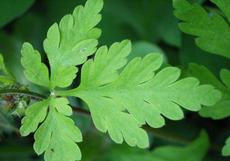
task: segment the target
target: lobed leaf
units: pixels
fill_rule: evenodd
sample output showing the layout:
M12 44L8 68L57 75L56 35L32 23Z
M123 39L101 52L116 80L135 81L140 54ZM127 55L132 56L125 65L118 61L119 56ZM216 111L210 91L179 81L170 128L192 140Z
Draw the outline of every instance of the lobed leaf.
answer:
M222 92L222 96L220 100L213 106L209 107L203 107L199 112L200 115L204 117L210 117L213 119L222 119L230 116L230 71L226 69L222 69L220 73L220 75L221 81L218 80L206 67L197 65L198 64L190 64L189 67L188 73L189 75L197 77L202 83L208 83L213 85L214 86ZM226 142L226 144L222 151L222 154L226 156L230 154L229 138Z
M37 154L39 155L45 152L45 161L62 161L67 160L72 161L81 160L81 153L79 148L75 142L82 142L82 136L80 131L74 124L73 120L67 117L72 113L72 109L68 106L68 102L66 98L48 98L48 99L36 103L27 108L26 112L26 116L22 119L22 126L20 129L21 135L25 136L32 132L36 131L34 137L35 139L34 148ZM47 111L49 107L49 112Z
M230 71L225 69L221 70L220 74L221 80L221 81L217 79L215 75L209 71L206 67L200 65L194 64L190 64L187 73L188 75L193 76L199 79L200 80L202 84L210 84L214 86L219 90L222 92L222 96L220 100L214 105L209 107L203 107L199 112L200 115L204 117L209 117L216 120L218 119L222 119L227 117L230 116L230 89L228 83L230 82L229 78L230 74Z
M67 99L62 97L57 97L54 88L57 87L66 87L70 85L75 77L78 69L75 66L79 65L85 62L88 56L92 55L96 50L97 40L101 33L101 31L95 27L101 19L101 15L99 13L103 5L103 0L88 0L85 5L76 7L73 14L64 16L59 24L56 23L51 26L47 33L47 37L44 42L44 48L49 60L50 68L50 76L47 66L41 62L41 57L38 51L37 51L28 43L24 43L22 50L22 57L21 61L25 71L26 78L35 84L49 88L50 92L50 97L43 101L38 102L32 105L26 110L26 114L22 121L22 125L20 130L22 135L25 136L32 132L35 132L35 139L34 148L37 154L45 153L45 161L62 161L66 160L71 161L81 160L81 153L79 148L76 143L82 141L82 136L80 131L74 124L74 122L66 116L72 115L72 110Z
M161 54L149 54L142 59L138 58L133 59L123 70L119 76L118 71L125 65L126 57L130 51L130 44L123 40L123 42L113 44L107 51L105 47L99 48L95 55L95 59L87 61L83 66L82 70L81 83L78 88L65 92L64 94L78 97L84 100L88 105L92 115L95 125L100 131L104 132L108 131L109 134L114 141L120 143L124 140L131 146L136 145L140 147L146 147L139 140L140 135L133 134L123 130L122 127L139 127L146 123L155 128L161 127L165 124L163 116L164 116L172 120L181 120L184 116L181 107L193 111L199 111L202 105L210 106L215 104L219 100L221 96L220 92L210 85L199 85L199 81L194 78L187 78L179 80L180 70L174 67L167 67L156 73L163 61L163 58ZM133 122L123 120L123 125L119 125L120 120L125 114ZM141 132L141 128L139 128L140 134L142 134L142 139L147 140L147 135ZM114 59L110 59L108 58L113 55ZM121 47L127 49L125 50L120 50ZM115 68L113 64L118 64ZM117 45L117 49L113 47ZM133 138L133 142L129 141ZM115 117L117 120L115 123Z
M44 42L44 48L46 52L49 59L51 70L51 88L60 87L66 87L70 85L75 77L78 70L75 66L84 63L87 59L87 57L91 55L96 51L96 47L98 43L97 40L101 33L99 29L94 27L101 21L101 16L99 13L102 8L103 4L103 0L88 0L84 7L80 6L76 7L73 13L65 16L60 21L59 25L56 23L52 25L48 31L47 36Z
M52 107L46 119L41 125L38 129L35 134L35 139L34 148L37 154L41 155L44 151L45 153L45 160L50 161L62 161L66 160L73 161L80 160L81 158L81 153L79 148L75 142L81 142L82 140L82 136L80 130L75 126L73 121L69 118L60 113L55 110L55 107ZM57 100L53 100L51 101L55 101Z
M39 124L44 121L44 120L46 116L48 111L49 101L50 100L45 100L43 101L37 102L33 104L26 109L25 116L22 120L22 125L20 129L21 134L22 136L26 136L33 132L37 129Z
M34 83L41 86L49 88L50 83L49 82L49 72L47 66L43 63L41 62L41 58L40 53L36 50L34 49L32 45L28 43L24 43L21 51L22 55L21 62L24 68L24 73L27 79L33 83Z
M207 152L210 145L208 136L206 132L202 131L196 139L192 142L186 146L175 146L171 145L167 146L161 146L156 148L151 151L144 150L132 148L128 148L127 146L112 146L101 160L105 161L109 160L114 161L120 160L118 161L138 161L142 160L147 161L203 161L204 158Z
M151 53L142 58L136 58L127 64L127 58L131 50L131 43L127 40L115 43L109 48L103 46L96 50L101 31L95 27L101 19L100 11L103 5L102 0L88 0L85 5L76 7L73 13L65 16L61 20L59 24L53 24L48 31L47 37L44 41L44 48L48 58L50 66L50 75L46 65L41 62L40 54L28 43L24 44L22 50L22 65L24 66L26 78L35 84L49 88L51 94L48 99L36 103L27 108L25 116L22 121L22 126L20 130L23 136L35 132L34 139L35 138L34 148L37 154L39 155L44 153L46 161L75 161L81 159L81 153L77 143L82 141L82 135L79 129L75 126L73 121L68 117L73 113L67 98L59 96L73 96L78 97L85 101L89 107L96 128L103 132L108 132L111 138L117 143L121 143L125 140L130 146L137 146L141 148L145 148L149 146L148 136L145 130L142 129L142 125L147 124L155 128L162 127L165 123L164 117L173 120L179 120L183 118L184 114L182 108L192 111L199 111L202 106L214 106L217 101L221 98L221 93L211 85L200 85L196 78L191 77L180 79L180 69L173 67L167 67L160 70L163 60L162 54ZM54 91L58 87L64 88L70 86L76 75L78 68L75 66L83 64L80 86L75 89L68 91ZM227 37L229 31L225 28L229 27L220 15L215 15L212 21L207 18L206 22L212 25L213 21L218 24L209 31L213 32L217 28L225 31ZM225 49L221 50L228 40L223 40L215 32L211 43L220 43L210 49L227 57ZM170 156L185 152L182 150L169 147ZM196 34L202 34L201 38L198 38L200 44L203 44L203 35L207 39L211 35L196 30ZM223 71L223 82L228 86L229 76L227 71ZM192 8L199 14L207 14L200 8ZM181 0L182 6L187 7L193 6ZM203 157L203 152L206 151L207 144L202 144L204 150L199 157ZM94 59L86 59L96 51L96 52ZM191 146L188 151L196 151ZM228 12L224 7L222 12ZM187 16L181 18L187 21ZM156 154L160 156L161 150Z
M71 116L72 114L72 109L69 105L69 102L67 98L63 98L63 97L61 98L56 98L54 102L53 101L53 105L57 110L58 112L66 116Z
M211 53L223 56L229 58L230 58L230 52L229 54L230 48L229 44L230 38L230 29L229 25L222 16L216 12L213 11L208 13L207 11L198 4L190 4L188 1L184 0L173 0L173 5L175 9L174 13L176 17L182 21L179 25L180 28L183 32L196 36L196 44L202 49ZM212 0L213 3L217 4L227 17L229 21L230 15L229 11L230 9L230 5L228 0Z

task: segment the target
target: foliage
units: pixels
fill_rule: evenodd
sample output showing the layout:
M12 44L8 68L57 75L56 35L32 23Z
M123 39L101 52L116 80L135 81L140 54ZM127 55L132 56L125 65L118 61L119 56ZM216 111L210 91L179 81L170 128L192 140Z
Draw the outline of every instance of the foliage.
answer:
M1 86L6 86L14 83L14 79L13 77L6 68L4 61L4 59L2 55L0 53L0 73L1 71L0 80Z
M197 36L196 43L199 47L211 53L217 54L226 57L230 60L229 48L230 28L227 21L230 21L230 1L224 0L212 0L220 9L223 13L225 17L219 14L215 10L208 13L199 5L195 4L191 4L185 0L174 0L173 4L175 8L175 16L184 21L179 24L181 30L192 35ZM230 93L229 89L230 81L230 71L226 69L222 69L220 73L220 77L223 83L223 84L217 80L213 74L204 67L193 66L191 70L201 81L205 83L209 82L221 90L223 94L221 100L212 108L204 108L200 112L201 115L207 117L211 117L215 119L220 119L229 116L229 108L230 104L229 97ZM230 148L229 147L229 140L227 140L226 145L223 149L223 155L229 155Z
M175 16L182 20L183 20L183 22L179 24L180 29L185 32L193 35L198 37L196 40L196 44L203 49L211 53L218 54L225 57L230 58L228 41L229 43L230 34L228 22L225 21L224 17L223 17L214 11L207 13L204 8L196 4L193 5L188 2L184 0L174 0L175 14ZM230 16L229 9L230 11L230 5L229 1L225 0L212 0L212 2L216 4L223 12L229 20Z
M42 2L36 2L32 9L20 19L14 21L10 24L6 24L22 14L34 1L27 0L13 9L11 14L0 17L0 26L6 26L0 32L0 39L6 39L0 45L1 52L0 59L0 119L3 123L0 127L0 132L5 140L0 148L4 153L0 153L0 160L43 160L43 157L35 157L30 144L33 140L33 149L38 156L44 154L44 160L49 161L103 160L108 161L118 160L125 161L147 160L156 161L211 161L224 159L218 155L220 147L224 146L221 153L226 157L230 155L230 140L224 141L229 134L229 122L230 90L229 52L228 38L229 34L230 4L227 0L211 0L220 10L202 7L203 0L173 0L173 6L170 0L160 1L143 1L133 0L119 1L87 0L84 6L78 5L70 15L65 13L79 3L71 0L67 2L48 0ZM192 39L180 32L179 27L183 32L196 36L196 43L201 49L216 55L206 55L207 61L203 63L201 54L205 54L194 45L190 43ZM23 136L28 136L19 143L23 145L19 156L20 147L14 145L19 141L12 141L11 135L19 132ZM40 3L47 6L40 15L35 12ZM63 14L67 14L58 23L50 24ZM225 122L218 124L206 119L207 117ZM207 66L192 63L186 68L186 63L194 60ZM15 146L15 151L11 151L13 155L8 155L8 147ZM100 13L105 2L105 8L102 12L105 19L98 25L102 18ZM190 143L198 131L202 131L196 140ZM121 40L127 37L134 40L133 47L130 40ZM183 65L180 69L169 64ZM108 133L109 138L98 132ZM1 3L9 6L11 1ZM178 29L176 16L180 21ZM42 39L48 27L46 38ZM190 55L195 51L200 51L195 55ZM9 12L2 10L3 14ZM214 61L218 66L212 65ZM164 16L158 15L164 12ZM92 117L92 125L89 118ZM91 127L95 126L98 131ZM29 136L34 133L33 138ZM218 131L217 134L211 131Z
M229 81L230 71L226 69L222 69L220 73L220 77L222 81L222 82L218 80L215 75L208 70L205 66L200 66L196 64L190 64L188 69L187 74L198 78L203 83L211 84L217 88L222 92L222 98L214 106L210 107L204 107L198 112L204 117L210 117L213 119L222 119L230 116L230 111L229 107L230 101Z
M222 153L223 151L223 155L228 156L230 155L230 139L229 137L226 141L226 145L224 147Z
M206 132L202 131L197 138L186 146L163 146L157 147L150 151L148 151L136 148L131 148L126 145L112 145L108 147L105 148L107 148L106 153L101 155L99 158L95 158L95 160L108 161L117 161L115 160L125 161L129 160L136 161L142 160L149 161L167 161L176 160L180 161L181 160L198 161L202 161L209 147L209 139ZM85 158L83 158L87 161L89 160ZM196 155L193 154L196 153Z

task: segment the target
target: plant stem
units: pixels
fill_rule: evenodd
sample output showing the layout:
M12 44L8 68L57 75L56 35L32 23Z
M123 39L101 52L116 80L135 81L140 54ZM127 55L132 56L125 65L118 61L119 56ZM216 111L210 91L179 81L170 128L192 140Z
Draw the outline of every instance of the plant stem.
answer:
M6 90L0 90L0 96L5 95L21 95L30 97L35 99L40 100L46 99L46 96L36 93L24 90L16 90L8 89ZM73 107L73 111L84 114L85 115L90 115L90 112L86 110L79 107L75 107L74 109Z
M30 97L36 99L41 100L46 98L46 97L37 93L32 92L24 90L6 89L8 90L0 90L0 96L3 95L21 95Z

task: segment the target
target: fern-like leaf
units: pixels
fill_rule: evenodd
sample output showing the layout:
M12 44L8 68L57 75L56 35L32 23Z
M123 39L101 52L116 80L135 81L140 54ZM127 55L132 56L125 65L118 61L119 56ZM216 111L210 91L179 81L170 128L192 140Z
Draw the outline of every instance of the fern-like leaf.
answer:
M187 72L188 75L193 76L199 79L200 80L202 84L210 84L214 86L219 90L222 92L222 96L220 100L213 106L207 107L203 107L199 112L201 116L205 117L209 117L213 119L222 119L230 116L230 108L229 110L230 102L230 89L229 82L230 71L226 69L222 69L220 73L220 77L222 81L218 80L214 74L209 71L206 67L195 64L190 64L188 69Z
M191 4L186 0L173 0L173 3L175 10L174 12L176 17L183 21L179 25L180 29L184 32L196 36L196 44L202 49L211 53L220 55L225 57L230 58L230 44L229 46L230 38L230 28L228 22L221 15L214 11L208 13L207 11L198 4ZM230 2L227 0L210 0L214 3L221 9L230 22Z
M42 62L39 53L28 43L24 44L22 50L22 64L25 69L25 74L28 80L36 84L47 88L50 92L50 96L46 99L29 106L22 121L21 133L25 136L35 131L34 139L35 138L34 148L37 154L45 154L45 161L75 161L81 159L81 153L77 143L82 141L82 135L79 129L75 126L73 121L68 116L72 115L72 110L66 97L71 96L75 96L80 98L88 104L95 125L101 132L108 132L111 138L117 143L121 143L125 140L130 146L137 146L141 148L145 148L149 146L148 136L146 132L142 127L146 123L155 128L162 127L165 123L164 117L174 120L179 120L183 118L184 114L182 108L192 111L196 111L200 110L201 106L212 106L219 100L221 96L220 92L210 85L200 85L197 79L192 77L180 79L180 69L173 67L167 67L159 70L163 62L163 58L161 54L151 53L142 58L135 58L127 64L127 57L131 51L131 43L127 40L115 43L108 49L105 45L96 50L97 40L100 35L100 30L95 27L99 22L101 18L99 13L102 8L103 4L102 0L88 0L84 6L79 6L74 10L73 14L64 16L59 24L53 24L48 31L47 36L44 42L44 48L47 55L50 67L50 75L47 67ZM78 70L77 65L83 64L80 86L75 89L58 91L58 89L68 87L74 79ZM86 61L89 56L96 52L95 57Z
M102 8L103 4L102 0L88 0L85 5L85 7L81 6L76 7L72 15L67 15L62 18L59 25L56 23L52 25L48 31L46 40L44 42L44 48L48 56L51 68L51 88L60 87L66 87L70 85L75 77L78 69L74 66L84 63L89 55L91 55L95 52L97 44L98 44L97 39L100 36L101 32L98 28L95 27L101 19L101 15L99 13Z
M146 55L143 59L139 58L132 59L119 75L119 70L124 67L126 61L126 57L129 53L131 48L129 41L121 41L123 42L113 44L109 49L102 47L98 49L94 58L87 61L83 66L82 70L81 83L79 87L70 91L62 92L63 95L70 95L78 97L85 101L89 107L96 127L103 132L107 131L111 137L115 142L120 143L124 140L131 146L147 147L147 136L140 127L146 123L155 128L161 127L165 124L163 116L164 116L172 120L181 120L184 116L181 107L192 111L196 111L200 110L202 105L210 106L215 104L217 100L219 100L221 96L220 92L209 85L199 85L199 81L192 77L179 80L180 74L180 69L173 67L167 67L157 72L163 61L162 55L154 53ZM135 133L131 133L133 129L137 129ZM146 141L140 141L141 138ZM110 59L112 57L115 59Z
M40 54L28 43L24 43L22 50L22 57L21 61L25 71L25 75L28 80L37 85L45 87L50 90L50 97L45 100L35 103L28 107L25 113L25 116L22 120L22 125L20 130L22 135L25 136L35 131L35 139L34 148L37 154L45 153L45 161L75 161L81 159L81 151L76 143L82 141L82 136L80 130L75 126L73 121L68 116L72 115L72 110L66 97L57 97L55 91L55 87L68 87L76 76L77 69L75 66L84 63L88 56L92 55L95 52L97 44L97 39L100 35L101 31L95 27L99 22L101 18L99 13L102 8L103 4L102 0L88 0L85 5L76 7L73 13L63 17L59 25L56 23L52 25L48 31L47 36L44 42L44 46L49 62L51 70L50 75L46 65L42 63Z

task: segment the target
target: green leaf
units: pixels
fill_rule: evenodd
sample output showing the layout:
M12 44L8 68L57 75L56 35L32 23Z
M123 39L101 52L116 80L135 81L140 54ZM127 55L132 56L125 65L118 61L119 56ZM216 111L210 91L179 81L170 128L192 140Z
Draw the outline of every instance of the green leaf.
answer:
M63 17L59 24L56 23L52 25L48 31L46 40L44 42L44 48L48 56L51 69L51 88L60 87L66 87L70 85L75 77L76 77L77 69L75 66L84 63L87 59L87 57L91 55L95 52L97 44L97 38L100 36L101 32L98 28L95 27L101 19L101 15L97 13L99 13L102 8L103 4L103 0L88 0L85 5L85 7L81 6L76 7L72 15L67 15Z
M199 85L199 81L192 77L179 80L180 74L180 69L173 67L167 67L156 73L163 61L162 55L154 53L146 55L143 59L139 58L133 59L124 69L119 75L118 72L126 63L126 58L130 51L131 47L129 41L123 41L120 43L115 43L108 49L104 47L99 48L95 56L94 60L91 59L84 64L82 70L81 83L78 88L62 93L64 95L69 95L79 97L87 103L91 112L95 125L100 131L104 132L108 131L112 139L116 142L120 143L123 141L122 137L131 146L136 145L140 147L147 147L138 139L141 138L147 140L147 136L139 127L146 123L153 127L157 128L162 127L165 123L163 116L172 120L181 120L184 116L181 107L193 111L199 111L202 105L211 106L215 104L220 99L221 95L219 91L215 89L210 85ZM122 129L125 128L136 129L136 133L131 133Z
M33 104L26 110L26 114L22 121L22 125L20 130L22 135L27 136L30 132L35 132L35 138L34 149L38 155L45 153L45 161L75 161L81 159L81 152L76 142L82 142L82 136L80 130L75 126L73 121L68 116L72 115L72 110L67 99L68 98L58 97L54 89L56 87L68 87L76 76L77 69L75 66L84 63L87 59L87 57L91 55L96 51L97 39L100 35L101 31L94 27L99 23L101 16L99 13L103 5L103 0L88 0L85 5L85 7L81 6L76 7L72 15L67 15L63 17L59 25L56 23L52 25L48 31L47 36L44 42L44 48L48 57L51 70L50 77L49 76L49 72L47 66L41 62L41 57L38 51L35 50L29 43L25 43L22 48L22 57L21 61L25 70L24 72L28 80L35 84L49 88L50 96L48 99ZM135 124L132 119L129 124ZM123 120L130 119L125 116ZM136 131L130 131L134 133ZM141 132L145 133L143 130Z
M43 101L35 103L28 107L26 111L26 115L22 121L22 125L20 131L23 136L27 136L30 133L36 131L34 137L35 139L34 148L37 154L39 155L45 152L45 161L62 161L67 160L72 161L81 160L81 153L79 148L75 142L82 142L82 136L80 131L74 124L73 120L67 117L72 114L72 109L69 107L67 98L52 98L52 97ZM49 112L47 111L49 107Z
M166 161L159 157L152 155L152 153L147 150L145 150L137 148L131 148L125 145L113 145L108 151L105 155L100 158L101 161L118 161L116 160L123 161L142 161L140 160L147 161Z
M210 0L217 5L221 10L227 18L230 23L230 1L226 0Z
M10 35L4 32L0 32L0 39L5 41L1 41L0 48L3 53L4 54L2 54L4 58L5 64L9 72L12 73L12 74L17 82L17 83L22 84L28 84L28 80L25 77L23 73L23 68L21 64L21 55L20 51L21 49L22 41L16 38L12 35Z
M130 148L126 146L112 146L110 150L106 153L102 160L105 161L109 160L112 161L138 161L142 160L147 161L203 161L204 157L206 154L208 150L209 146L209 141L208 136L206 132L201 132L197 139L196 139L191 143L188 145L183 147L181 146L169 146L171 145L157 147L152 151L142 150L134 148Z
M200 115L204 117L211 117L211 118L216 120L226 118L230 116L230 108L229 110L230 104L230 71L226 69L222 69L220 73L220 75L221 81L216 78L214 74L209 71L205 66L201 66L196 64L190 64L187 73L188 75L196 77L201 81L201 83L205 83L211 84L221 91L222 92L222 96L220 100L213 106L209 107L203 107L199 112ZM225 146L222 151L222 155L226 156L230 155L230 148L229 143L230 145L230 139L228 139Z
M230 136L226 141L226 145L224 147L222 151L222 154L225 156L230 156Z
M201 116L206 117L210 117L213 119L222 119L227 117L230 116L230 108L229 110L230 102L230 87L229 82L230 82L229 78L230 74L230 71L225 69L221 70L220 75L222 82L216 78L216 76L212 73L204 66L199 65L195 64L190 64L187 73L188 75L193 76L197 78L201 81L202 84L210 84L214 86L222 92L222 96L220 100L213 106L207 107L203 107L199 112Z
M18 1L12 0L1 0L0 3L0 28L11 21L17 17L18 17L24 13L34 2L36 0L22 0Z
M174 0L173 3L175 9L174 13L176 17L182 21L179 25L180 28L183 32L196 36L196 43L199 47L208 52L230 58L230 52L229 54L230 48L229 44L230 38L230 30L229 25L222 16L215 12L214 11L209 13L203 8L200 5L196 4L191 4L185 0ZM230 7L230 5L228 0L211 0L220 7L229 19L230 15L229 13Z
M4 61L4 59L1 53L0 54L0 82L4 85L9 85L14 83L15 81L12 75L10 74L6 68Z
M194 39L192 36L188 35L184 35L183 37L182 46L179 53L180 57L179 55L180 62L179 62L181 66L185 67L192 62L192 63L201 64L205 66L211 71L216 74L223 68L225 68L229 69L230 67L229 59L228 58L217 56L219 55L210 54L201 49L195 44Z
M210 145L207 133L203 131L204 132L201 132L197 139L187 146L185 147L166 146L161 147L157 148L153 151L152 155L155 156L162 158L162 160L167 161L203 161L203 160L205 156L208 151L209 145Z
M43 123L38 129L35 134L35 139L34 148L37 154L41 154L45 151L45 160L48 161L62 161L67 160L71 161L80 160L81 158L81 153L79 148L75 142L81 142L82 140L82 136L80 130L75 126L73 121L71 119L56 111L54 106L53 108L52 106L51 109L46 119ZM52 103L57 104L56 100L52 100L51 103L51 107Z
M7 70L4 63L4 59L1 53L0 55L0 70L5 74L9 72Z
M136 145L142 148L148 147L148 137L145 131L139 127L142 125L131 115L118 109L123 107L119 106L116 108L113 107L118 105L112 99L104 97L101 98L100 93L98 96L96 91L93 89L88 90L93 92L85 93L90 97L83 98L88 104L90 108L94 122L96 126L100 131L105 132L108 130L109 134L114 141L118 143L122 143L124 138L127 143L131 146L135 146ZM91 60L84 64L83 69L82 81L84 82L83 88L87 86L87 87L92 88L92 86L98 87L111 82L115 80L118 76L117 70L123 67L127 62L125 58L127 57L131 50L131 43L126 40L119 43L115 43L108 49L104 46L98 49L95 58L95 65ZM102 112L105 114L101 117ZM93 71L89 71L90 67ZM90 76L89 77L88 72L90 72Z
M230 70L224 69L222 69L220 73L220 77L223 83L224 83L227 88L230 88Z
M64 98L56 98L55 102L54 102L53 106L56 107L56 108L58 112L64 114L62 115L71 116L72 114L72 108L68 105L69 103L68 99Z
M41 58L40 53L36 50L34 49L32 45L28 43L24 43L21 51L22 55L21 62L24 68L24 73L27 79L33 83L35 83L35 84L49 88L49 72L47 66L41 62Z
M38 102L33 104L26 109L25 116L22 120L22 125L20 129L21 134L22 136L26 136L35 131L38 127L39 123L43 122L47 114L49 104L49 100L43 100L45 101Z
M175 121L184 118L183 108L192 111L196 111L200 110L201 106L212 106L219 100L221 96L220 92L210 85L199 85L199 81L195 78L189 77L180 80L180 69L173 67L167 67L160 70L163 60L162 54L154 53L149 54L142 58L134 58L126 67L128 56L131 51L131 43L126 40L119 43L115 43L109 48L104 46L95 51L101 31L95 27L99 22L101 18L99 13L103 5L102 0L88 0L85 6L78 6L72 14L64 16L59 24L53 24L48 31L47 36L44 42L44 48L48 58L50 73L49 75L48 67L43 64L39 53L28 43L24 44L22 52L22 62L28 79L35 84L49 88L50 96L45 100L34 104L27 108L26 115L23 120L21 130L22 135L27 135L35 131L34 139L35 137L34 149L38 155L44 154L46 161L75 161L81 159L81 153L77 143L82 141L82 135L79 129L74 125L74 121L68 117L72 114L72 110L70 106L67 98L62 96L73 96L81 98L89 107L96 128L103 132L108 132L111 138L117 143L127 142L131 146L137 146L141 148L145 148L149 146L149 141L147 133L141 126L148 124L152 127L158 128L165 124L165 117ZM77 65L83 64L80 86L75 89L68 91L56 91L59 87L64 88L70 86L76 75L78 69ZM94 59L86 60L96 51ZM173 44L175 37L171 36L170 41ZM177 150L171 150L178 155Z

